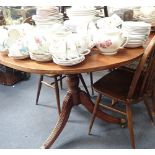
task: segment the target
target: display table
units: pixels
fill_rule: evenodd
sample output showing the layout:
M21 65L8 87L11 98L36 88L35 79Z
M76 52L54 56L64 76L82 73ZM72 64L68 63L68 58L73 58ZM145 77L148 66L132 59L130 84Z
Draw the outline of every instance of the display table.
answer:
M72 107L81 104L86 107L87 110L91 113L92 113L94 106L94 104L88 95L83 91L79 88L79 79L78 74L83 73L103 70L115 68L128 64L136 60L141 57L144 51L144 47L140 47L138 48L126 48L119 50L117 54L109 56L107 56L100 54L98 50L94 48L89 55L87 55L85 60L81 63L74 66L66 67L58 65L52 62L44 63L37 62L29 59L21 60L16 60L5 55L0 54L0 64L4 65L11 68L30 73L43 74L66 74L67 78L67 80L68 90L63 102L62 111L54 128L47 139L40 148L48 148L53 144L60 134L65 126L68 120ZM98 110L96 116L104 121L112 123L122 123L122 119L115 118L107 114L102 111ZM155 33L151 33L149 40L153 37ZM155 106L153 108L155 111Z
M65 74L67 75L67 79L68 89L66 96L63 102L62 111L55 126L50 135L44 143L43 142L42 148L49 148L55 141L64 128L66 123L67 123L71 110L73 106L81 104L85 106L86 107L88 111L92 113L94 105L94 104L86 93L79 88L79 79L78 74L81 73L89 72L98 71L115 68L120 66L125 65L137 59L141 56L142 56L144 50L141 46L140 48L130 49L123 49L119 51L116 55L106 56L105 55L101 55L97 49L92 50L90 54L86 56L86 59L81 63L77 65L68 67L61 66L51 62L45 63L40 63L29 59L21 60L16 60L7 56L3 55L0 54L0 64L22 71L31 73L44 74ZM121 119L115 118L99 110L97 112L97 117L107 122L114 123L121 123Z

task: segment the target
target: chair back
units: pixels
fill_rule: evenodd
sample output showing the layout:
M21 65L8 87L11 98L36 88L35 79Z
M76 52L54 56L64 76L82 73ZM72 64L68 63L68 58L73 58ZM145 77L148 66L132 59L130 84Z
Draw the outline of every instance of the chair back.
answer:
M142 56L138 65L135 72L129 89L128 95L128 99L131 99L134 95L137 89L139 92L138 91L138 95L142 96L144 93L149 87L152 81L154 72L155 70L155 36L154 36L149 43L145 50L143 55ZM139 87L140 85L140 89Z

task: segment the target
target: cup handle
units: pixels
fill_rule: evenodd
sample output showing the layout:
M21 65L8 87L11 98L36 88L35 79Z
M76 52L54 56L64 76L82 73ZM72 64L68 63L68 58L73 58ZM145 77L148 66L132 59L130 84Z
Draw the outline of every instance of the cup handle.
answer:
M84 56L89 54L91 50L90 49L86 49L86 51L85 49L83 53L80 53L80 55L84 55Z
M128 42L128 34L129 33L125 32L123 33L122 34L122 38L124 38L123 41L122 46L121 44L120 49L124 48L124 47Z

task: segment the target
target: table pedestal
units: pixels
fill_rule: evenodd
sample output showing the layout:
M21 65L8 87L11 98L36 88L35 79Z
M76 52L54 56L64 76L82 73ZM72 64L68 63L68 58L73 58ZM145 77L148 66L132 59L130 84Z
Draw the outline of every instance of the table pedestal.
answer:
M41 148L46 149L48 149L55 141L59 135L61 133L67 122L72 108L73 106L81 104L85 106L89 112L93 113L94 104L89 97L84 91L80 90L79 85L79 79L78 74L73 74L75 75L67 75L67 79L68 89L67 94L63 102L62 111L54 128L47 139L43 144L41 147ZM96 116L101 119L107 122L114 123L120 123L121 125L121 119L115 118L99 110L98 109Z

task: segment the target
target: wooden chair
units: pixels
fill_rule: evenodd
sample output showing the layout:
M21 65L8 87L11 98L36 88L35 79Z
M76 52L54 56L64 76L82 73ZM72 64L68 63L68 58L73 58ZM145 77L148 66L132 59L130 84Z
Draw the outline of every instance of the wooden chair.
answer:
M49 87L52 88L56 89L55 90L57 105L58 112L60 115L61 111L60 100L59 88L58 81L60 81L60 85L62 90L62 79L66 77L66 76L59 75L55 74L46 74L44 75L40 75L38 83L38 86L36 100L36 105L38 105L39 98L41 89L42 88L42 84L44 84ZM83 78L82 74L79 74L79 78L84 88L88 95L89 97L90 95L88 89ZM45 76L46 76L54 79L55 80L51 83L48 82L43 79L44 77Z
M42 84L44 84L49 87L52 88L56 89L55 90L57 105L58 114L62 113L61 112L60 99L59 88L58 81L60 81L61 89L62 87L62 80L65 76L53 74L49 75L40 75L38 83L38 86L36 100L36 105L38 105L39 98L41 89L42 88ZM46 76L54 79L54 82L50 83L46 82L43 78L45 77L43 76ZM59 76L59 80L58 78Z
M149 92L149 88L152 82L152 75L154 74L155 62L155 35L145 50L143 55L140 60L136 70L126 69L121 68L115 69L103 77L93 84L93 87L96 92L98 92L98 96L95 104L91 120L90 122L89 133L90 134L93 123L95 119L95 115L98 107L101 106L100 102L102 95L106 96L112 99L113 103L117 103L120 101L124 103L127 110L123 111L122 111L118 109L111 105L110 106L102 104L102 107L111 110L115 112L119 112L127 117L128 128L129 130L130 140L132 148L135 148L134 133L132 119L132 113L131 104L136 103L143 101L147 109L149 115L153 123L153 120L151 112L148 105L147 99L151 94L147 92Z

